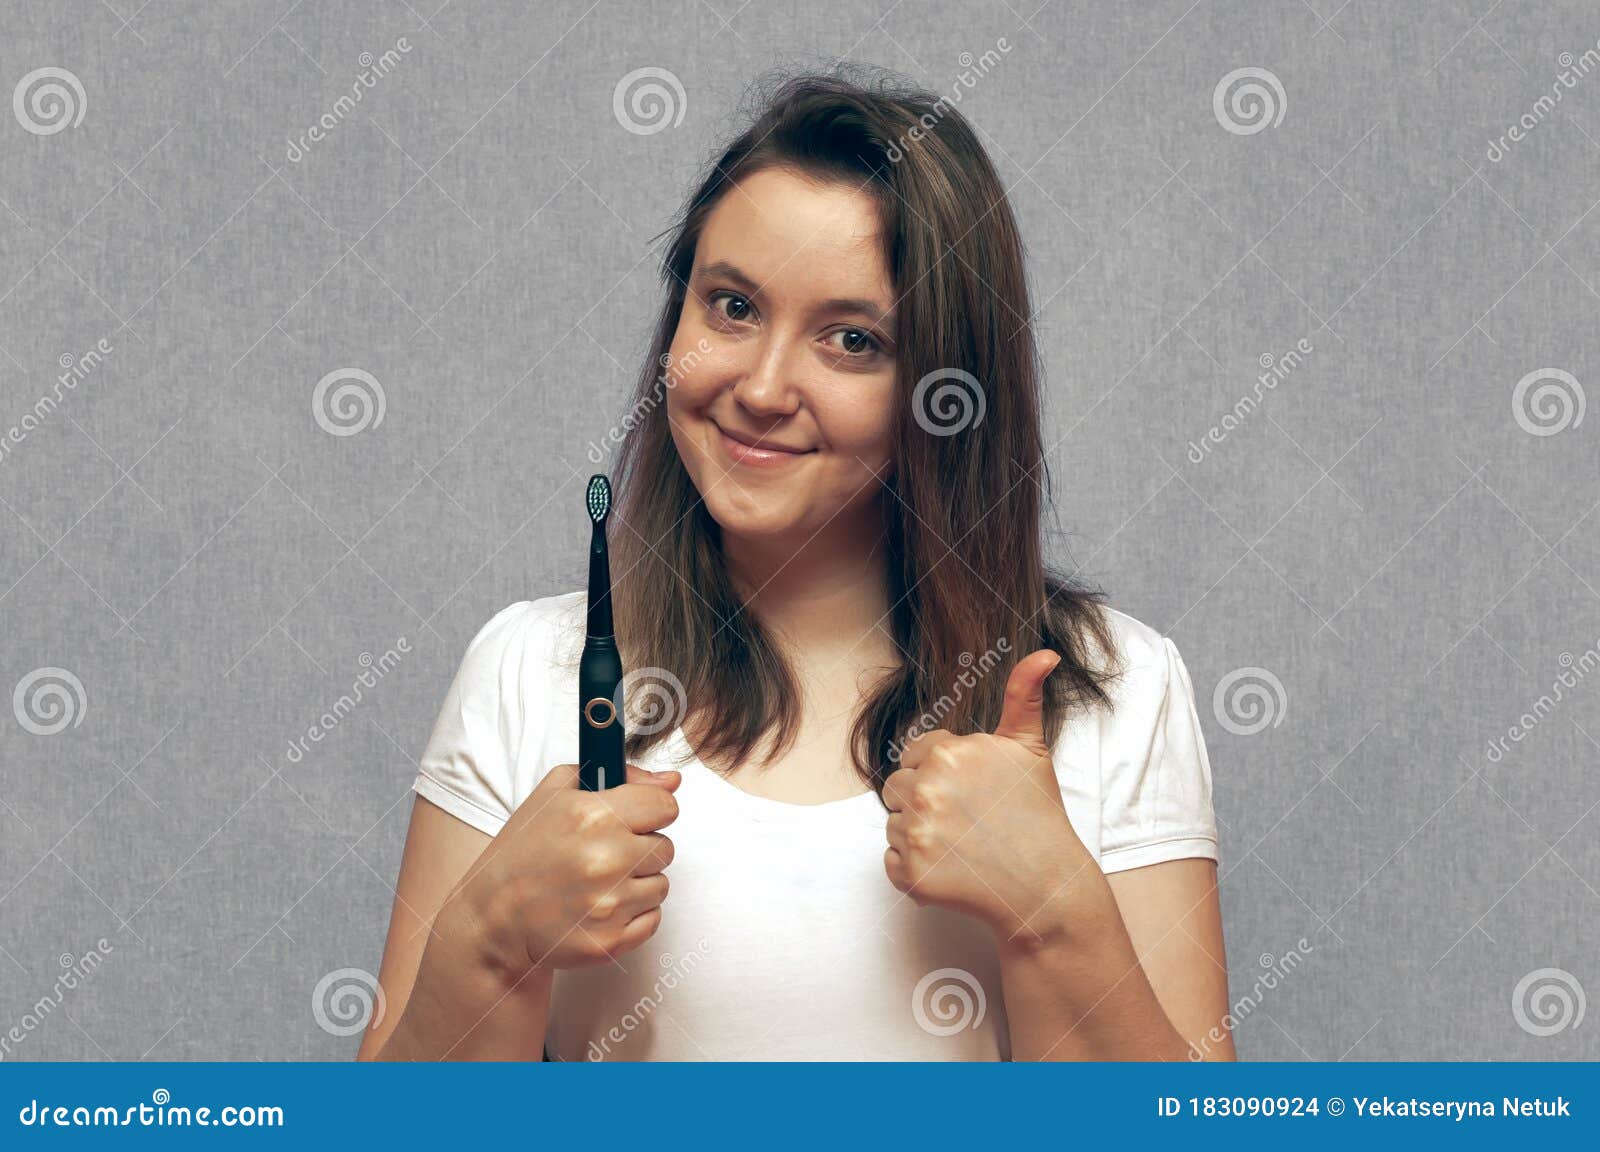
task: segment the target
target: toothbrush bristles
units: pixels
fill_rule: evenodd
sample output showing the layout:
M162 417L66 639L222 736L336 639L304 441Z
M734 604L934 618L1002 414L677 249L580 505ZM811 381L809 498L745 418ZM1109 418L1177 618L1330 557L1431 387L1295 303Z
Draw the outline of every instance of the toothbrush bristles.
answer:
M609 511L611 496L610 484L606 476L598 473L589 480L586 498L588 510L593 521L598 522L605 518Z

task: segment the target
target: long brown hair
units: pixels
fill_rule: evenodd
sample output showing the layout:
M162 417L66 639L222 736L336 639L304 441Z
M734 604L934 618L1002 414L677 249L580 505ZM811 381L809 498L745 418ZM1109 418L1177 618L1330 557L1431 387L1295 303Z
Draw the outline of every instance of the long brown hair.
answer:
M1003 185L968 123L949 103L882 73L864 82L835 72L776 78L748 127L712 163L673 226L661 267L667 293L612 477L617 494L611 539L615 625L627 669L628 760L670 735L678 721L701 759L741 764L767 735L774 755L793 742L801 718L796 677L770 635L744 607L723 565L720 529L705 508L671 436L662 390L673 385L670 354L703 226L718 201L744 176L778 166L857 187L876 198L898 314L894 466L881 494L889 561L890 628L905 662L866 697L851 731L851 758L863 779L879 791L909 733L934 726L960 733L992 730L1000 715L1007 676L1016 662L1041 646L1063 657L1045 683L1046 735L1053 745L1071 708L1112 704L1103 684L1118 673L1119 658L1102 605L1103 595L1045 570L1040 512L1049 487L1040 428L1039 372L1021 240Z

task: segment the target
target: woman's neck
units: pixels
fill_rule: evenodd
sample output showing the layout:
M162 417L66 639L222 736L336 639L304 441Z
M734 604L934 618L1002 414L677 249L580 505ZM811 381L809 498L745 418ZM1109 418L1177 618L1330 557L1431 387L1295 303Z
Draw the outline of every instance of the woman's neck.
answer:
M886 644L892 649L886 530L876 502L855 516L840 515L809 540L746 539L723 533L723 549L728 571L748 611L795 649L795 655L809 663L814 659L843 658L852 651L866 657L881 654Z

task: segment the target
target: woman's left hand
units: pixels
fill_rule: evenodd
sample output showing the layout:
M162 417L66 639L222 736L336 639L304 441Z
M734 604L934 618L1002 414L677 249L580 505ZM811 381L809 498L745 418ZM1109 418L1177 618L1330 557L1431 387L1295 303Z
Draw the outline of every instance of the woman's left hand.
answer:
M891 883L918 903L942 906L974 916L991 926L1001 947L1026 947L1077 926L1101 913L1109 888L1099 867L1070 824L1043 729L1043 682L1061 658L1044 648L1018 662L1008 678L1001 719L993 734L956 735L942 728L917 735L905 747L896 770L884 781L883 798L889 810L885 867Z

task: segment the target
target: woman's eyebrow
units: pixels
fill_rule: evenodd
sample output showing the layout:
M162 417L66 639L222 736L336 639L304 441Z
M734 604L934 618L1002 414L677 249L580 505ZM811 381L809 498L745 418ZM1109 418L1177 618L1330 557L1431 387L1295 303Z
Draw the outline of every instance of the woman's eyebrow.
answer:
M839 314L847 313L861 315L869 319L872 324L891 324L894 318L892 312L886 312L870 300L855 298L838 298L824 301L820 308L821 311Z
M750 294L759 293L759 285L731 262L720 260L703 266L693 278L697 279L718 278L726 279L735 283Z
M867 317L873 324L883 324L893 321L892 310L886 311L874 302L863 298L831 298L820 303L817 307L818 312L835 314L846 313L858 314ZM730 261L720 260L703 266L696 275L694 279L722 278L738 285L741 289L754 296L760 293L762 287Z

